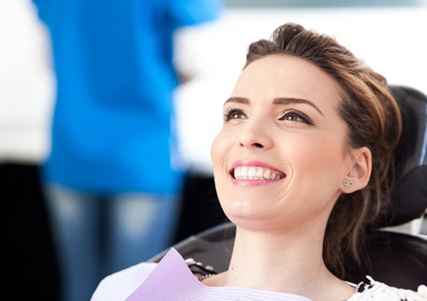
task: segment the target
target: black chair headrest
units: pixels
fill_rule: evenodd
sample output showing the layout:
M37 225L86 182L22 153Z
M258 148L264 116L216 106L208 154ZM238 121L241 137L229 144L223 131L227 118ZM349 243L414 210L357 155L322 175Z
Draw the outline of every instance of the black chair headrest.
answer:
M403 130L401 138L395 154L396 179L391 198L392 208L383 211L380 220L380 227L400 225L415 219L423 215L427 207L427 96L415 89L401 86L391 86L391 91L398 103L401 111Z

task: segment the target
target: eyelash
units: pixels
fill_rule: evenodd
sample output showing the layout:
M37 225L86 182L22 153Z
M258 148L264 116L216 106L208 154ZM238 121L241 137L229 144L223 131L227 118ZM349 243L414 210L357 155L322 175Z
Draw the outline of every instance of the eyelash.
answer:
M278 119L281 121L302 122L308 125L314 125L314 124L310 118L305 114L299 111L293 110L288 110L283 113L283 115ZM245 120L247 117L243 110L234 108L227 108L224 112L224 122L228 122L235 119L242 119L242 115ZM289 117L295 119L288 119Z
M231 117L236 114L238 114L240 118L242 116L246 117L245 112L244 114L243 110L234 108L226 108L224 112L224 121L228 122L234 119L238 119L234 117Z
M308 125L314 125L314 124L310 118L305 114L299 111L291 110L289 110L284 112L282 117L278 120L284 120L296 122L302 122ZM289 117L294 118L298 119L296 120L292 120L288 119Z

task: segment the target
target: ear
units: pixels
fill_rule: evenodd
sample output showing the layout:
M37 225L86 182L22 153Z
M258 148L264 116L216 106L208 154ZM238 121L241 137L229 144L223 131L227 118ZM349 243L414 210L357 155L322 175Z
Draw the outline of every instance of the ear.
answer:
M341 185L341 191L344 193L351 193L363 189L368 183L370 178L372 167L372 155L370 150L366 147L362 147L360 148L351 150L351 156L352 162L346 176L345 180L352 184L348 186Z

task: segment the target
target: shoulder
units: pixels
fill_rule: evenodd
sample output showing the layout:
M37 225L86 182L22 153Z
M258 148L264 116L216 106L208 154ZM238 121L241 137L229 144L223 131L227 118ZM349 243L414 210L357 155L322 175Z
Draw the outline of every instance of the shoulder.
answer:
M91 301L105 301L124 300L134 291L140 286L151 273L157 265L156 263L145 263L145 262L133 266L110 275L103 279L100 283L92 296Z
M427 287L424 285L419 286L417 292L411 290L405 289L396 288L374 280L368 276L370 283L361 282L358 286L357 284L356 292L353 296L348 299L348 301L380 300L397 301L427 301Z

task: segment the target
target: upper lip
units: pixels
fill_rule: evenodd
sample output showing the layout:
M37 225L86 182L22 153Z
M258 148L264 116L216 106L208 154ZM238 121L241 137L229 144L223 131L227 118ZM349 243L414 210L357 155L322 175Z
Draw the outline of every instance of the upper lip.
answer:
M261 161L253 160L240 160L235 162L232 166L230 170L230 174L234 179L234 172L237 167L255 167L255 168L259 167L270 171L277 175L279 179L286 177L286 173L283 172L279 170L273 166L267 163Z

